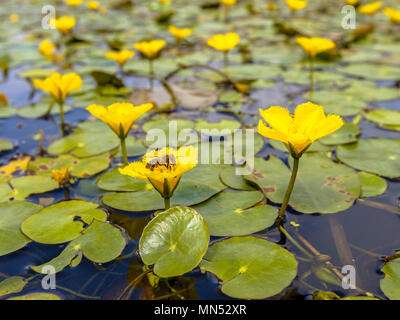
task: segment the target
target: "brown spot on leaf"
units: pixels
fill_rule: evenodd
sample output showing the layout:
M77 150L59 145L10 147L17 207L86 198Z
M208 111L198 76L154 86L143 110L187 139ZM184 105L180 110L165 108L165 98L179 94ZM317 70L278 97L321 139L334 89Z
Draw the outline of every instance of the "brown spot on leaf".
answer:
M271 193L276 191L276 188L274 187L263 187L263 190L268 193Z
M255 180L258 180L264 178L263 174L255 170L254 169L253 176Z

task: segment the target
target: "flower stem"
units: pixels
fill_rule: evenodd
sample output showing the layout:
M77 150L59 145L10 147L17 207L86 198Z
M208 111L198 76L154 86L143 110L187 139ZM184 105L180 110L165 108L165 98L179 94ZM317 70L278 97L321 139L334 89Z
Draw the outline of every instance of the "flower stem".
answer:
M149 59L149 70L150 84L150 88L153 89L153 85L154 71L153 60L151 59Z
M63 102L60 102L59 105L60 121L60 126L62 133L65 137L66 134L65 127L64 112L63 107Z
M170 207L170 198L164 198L165 210L168 210Z
M224 51L224 67L227 68L229 63L228 55L228 51Z
M291 243L298 248L301 252L305 254L305 256L309 258L313 258L313 255L310 253L297 242L283 227L284 226L279 226L280 233L281 231Z
M309 60L310 72L310 92L313 93L314 89L314 62L312 57L311 56Z
M125 138L121 138L120 140L121 146L121 150L123 158L123 162L126 167L128 164L127 151Z
M283 221L285 217L285 214L291 194L293 189L297 174L298 170L299 162L300 158L294 158L294 160L292 172L288 187L286 191L282 205L280 209L278 217L275 224L279 227L281 226Z

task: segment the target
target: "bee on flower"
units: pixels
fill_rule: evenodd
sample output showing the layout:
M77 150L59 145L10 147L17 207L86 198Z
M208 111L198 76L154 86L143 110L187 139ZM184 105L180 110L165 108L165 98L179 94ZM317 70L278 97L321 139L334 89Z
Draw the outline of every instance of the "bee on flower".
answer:
M177 149L166 147L160 150L154 150L145 154L141 161L134 162L123 168L119 168L119 172L124 175L149 181L164 199L166 209L170 209L170 201L176 189L183 174L192 169L197 165L198 149L190 146L185 146Z

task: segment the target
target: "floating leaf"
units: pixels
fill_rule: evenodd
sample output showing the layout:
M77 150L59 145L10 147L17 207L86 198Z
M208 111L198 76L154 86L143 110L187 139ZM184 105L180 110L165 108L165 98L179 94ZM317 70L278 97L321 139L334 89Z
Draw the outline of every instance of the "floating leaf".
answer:
M211 236L233 236L246 235L260 231L269 227L275 222L277 215L277 208L267 205L260 205L254 206L263 199L263 195L258 191L245 191L241 192L222 192L202 203L194 207L206 220L210 229Z
M400 126L400 112L396 110L382 109L377 109L364 113L366 119L375 123L380 126Z
M299 170L289 204L294 210L304 213L333 213L343 211L349 208L360 194L360 182L357 173L351 169L343 165L335 163L325 156L318 153L307 153L300 159ZM270 156L268 161L257 158L255 160L255 168L252 174L244 177L245 179L257 184L261 187L265 195L272 201L281 204L289 182L290 172L284 163L274 156Z
M21 233L20 228L20 223L28 217L40 211L42 207L36 204L30 202L18 201L12 201L14 202L2 203L0 205L0 239L2 239L0 242L0 256L13 252L23 247L31 241L31 240Z
M89 177L103 171L109 167L110 161L110 157L108 153L104 153L97 156L86 158L77 158L71 155L62 155L56 158L44 157L35 158L29 162L28 170L33 171L37 174L42 175L47 175L51 176L53 170L58 170L64 167L68 168L71 175L75 177L80 178Z
M94 219L101 221L106 221L108 215L104 211L97 209L98 205L94 203L87 202L79 200L71 200L69 201L63 201L50 206L31 216L24 221L21 225L21 229L23 233L33 240L37 242L49 244L56 244L70 241L78 237L84 229L86 225L92 223Z
M182 275L190 271L200 263L201 259L206 252L209 240L209 231L206 222L195 210L188 207L174 207L157 215L144 229L139 245L140 255L146 265L154 265L154 273L161 277L172 277Z
M389 261L383 266L382 271L386 276L380 281L380 285L381 289L388 298L392 300L400 300L400 259L398 258Z
M387 183L386 180L374 174L372 174L365 172L358 172L359 178L360 176L361 186L361 197L371 197L378 196L382 194L386 191L387 187Z
M125 175L119 173L118 169L113 169L102 176L96 183L99 188L103 190L110 191L134 191L154 189L151 183L141 179L135 178Z
M236 170L241 168L229 166L221 171L220 176L220 178L224 184L234 189L243 190L254 190L255 188L248 183L243 177L242 175L236 174Z
M393 66L378 65L372 64L350 64L343 67L339 67L338 70L339 71L349 75L364 78L378 80L396 80L400 79L400 68Z
M88 228L82 231L82 235L69 243L59 256L50 261L38 266L32 266L31 268L35 271L41 273L44 266L51 265L55 268L55 272L59 272L67 266L69 265L73 267L79 264L83 255L90 260L97 263L105 263L113 260L121 254L126 244L126 241L119 229L106 222L102 222L94 219Z
M23 277L17 276L11 276L13 277L9 277L4 280L0 282L0 297L14 293L17 293L21 291L25 286L27 282Z
M22 176L24 177L12 178L9 182L13 189L11 196L15 200L22 200L26 198L32 194L38 194L43 193L54 190L59 188L58 183L50 177L46 176Z
M241 64L239 65L229 66L226 71L230 77L236 80L267 80L275 78L281 74L281 70L278 66L273 66L257 64Z
M7 106L0 106L0 118L8 118L14 116L16 114L17 110L16 108Z
M211 136L223 136L231 134L235 131L233 130L239 129L241 125L238 121L225 119L222 119L220 122L216 123L210 123L203 120L199 120L197 121L195 126L195 130L200 132L203 134Z
M119 146L120 142L117 136L113 132L109 131L105 131L100 134L97 132L88 132L70 135L54 142L48 147L48 151L50 154L57 155L69 153L77 157L88 157L104 153L116 148Z
M297 262L292 253L269 241L253 237L236 237L217 242L210 247L203 259L201 263L201 268L206 271L212 272L223 281L222 288L222 292L229 296L242 299L263 299L277 294L290 285L297 273Z
M352 123L344 123L344 125L338 130L325 137L324 137L319 140L322 144L329 145L334 145L351 143L357 141L357 137L360 135L360 131L357 125Z
M225 188L219 179L220 168L208 165L200 165L184 174L171 200L171 206L190 206L204 201L208 199ZM125 211L150 211L164 208L164 202L158 192L154 190L145 190L133 192L117 193L106 194L103 199L104 204L112 208Z
M0 139L0 152L8 151L13 149L14 147L12 143L10 141L6 140Z
M346 164L357 169L377 174L385 177L392 178L400 177L400 141L396 140L381 138L369 138L367 139L361 139L352 144L342 145L337 148L337 158Z

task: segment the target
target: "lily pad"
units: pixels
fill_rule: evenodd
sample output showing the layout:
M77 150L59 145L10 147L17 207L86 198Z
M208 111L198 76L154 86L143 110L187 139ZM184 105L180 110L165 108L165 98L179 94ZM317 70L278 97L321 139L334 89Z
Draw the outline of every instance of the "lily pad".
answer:
M206 220L210 229L211 236L235 236L246 235L263 230L271 226L277 218L277 208L267 205L255 205L265 197L258 191L243 191L241 192L222 192L202 203L194 207Z
M17 293L21 291L25 286L27 282L23 277L17 276L12 276L0 282L0 297L14 293Z
M99 188L103 190L110 191L134 191L154 189L151 183L141 179L135 178L125 175L119 173L118 169L113 169L105 174L100 178L98 179L96 183Z
M27 218L21 225L22 232L31 239L37 242L48 244L57 244L70 241L78 237L84 229L86 225L92 223L94 219L101 221L106 221L107 217L106 212L98 209L98 204L77 200L71 200L69 201L63 201L50 206Z
M395 81L400 79L400 67L390 66L385 65L367 64L350 64L346 66L338 68L338 71L342 72L349 75L364 78L378 80L391 80Z
M9 183L12 187L12 191L9 197L10 200L23 200L32 194L38 194L48 192L59 188L58 183L50 177L46 176L23 176L21 177L14 178L9 181Z
M361 197L371 197L378 196L382 194L386 191L387 187L387 183L386 180L374 174L369 173L360 171L362 172L358 172L359 178L360 176L361 186Z
M386 276L380 281L380 285L381 289L388 298L392 300L400 300L400 259L398 258L390 261L386 263L382 269L382 271Z
M32 240L20 232L20 225L23 220L40 211L42 207L34 203L21 201L12 201L14 202L2 203L0 205L0 256L2 256L15 251L23 247Z
M322 154L316 153L305 153L300 160L299 170L289 204L294 210L304 213L333 213L343 211L349 208L360 194L360 182L357 173L353 170L343 165L335 163ZM245 179L259 185L268 199L276 203L282 203L284 195L286 191L291 173L283 162L274 156L270 156L268 161L257 158L255 160L255 168L252 174L244 177Z
M281 74L281 69L277 66L273 66L257 64L241 64L239 65L229 66L226 71L229 76L235 80L267 80L275 78Z
M375 123L379 126L400 126L400 111L395 110L383 109L377 109L364 113L366 119Z
M172 277L182 275L190 271L198 265L207 250L209 239L209 232L207 224L200 214L193 209L188 207L175 207L163 212L159 214L145 227L139 243L139 247L140 255L144 263L148 265L154 265L154 273L161 277Z
M272 242L254 237L236 237L217 242L210 247L203 259L201 263L201 269L214 273L219 278L223 281L222 286L222 292L229 296L242 299L261 299L273 296L279 293L291 283L297 273L297 262L293 254Z
M342 145L337 148L337 156L339 160L354 168L390 178L395 178L400 177L400 141L396 140L381 138L370 138L366 139L361 139L352 144Z
M225 119L223 119L220 122L216 123L210 123L203 120L199 120L197 121L195 126L195 130L200 132L203 134L211 136L223 136L234 133L234 130L239 129L241 125L238 121Z
M6 140L0 139L0 152L8 151L13 149L14 147L12 143L10 141Z
M254 190L255 188L248 183L243 177L244 176L236 174L237 167L235 167L229 166L221 171L220 176L221 181L226 185L234 189L243 190Z
M82 231L82 235L69 243L59 256L50 261L38 266L30 266L35 271L41 273L44 266L51 265L55 267L55 272L59 272L67 266L76 266L81 262L82 255L93 262L100 263L105 263L113 260L121 254L126 244L126 241L120 230L108 223L95 220L94 219L88 228Z
M171 200L171 206L190 206L204 201L208 199L225 188L219 178L220 167L208 165L200 165L184 174ZM106 194L103 198L104 204L112 208L125 211L150 211L164 208L164 202L158 192L154 190L145 190L133 192L115 193Z
M0 106L0 118L8 118L13 116L16 115L17 109L13 107L7 106Z
M357 141L357 137L360 135L360 131L358 126L356 124L350 123L344 123L344 124L340 129L335 132L334 132L327 136L320 139L319 142L326 145L334 145L351 143Z
M17 109L17 115L21 117L30 119L37 118L45 116L49 108L49 104L44 103L40 103L38 104L21 107ZM50 113L50 114L54 115L58 115L60 112L58 104L54 104L54 105ZM66 113L72 110L71 106L67 105L64 105L63 108L64 113Z
M118 138L114 133L109 131L106 131L101 133L95 132L87 132L76 134L71 135L63 138L52 143L47 149L50 154L57 155L68 153L72 154L74 156L82 158L101 154L117 148L119 146L120 142Z
M40 157L30 161L28 166L28 170L33 171L39 175L46 175L51 176L53 170L60 169L64 167L68 168L71 175L78 178L82 178L89 177L105 170L109 167L110 161L110 157L108 153L104 153L97 156L86 158L78 158L68 154L60 156L56 158L46 157Z

